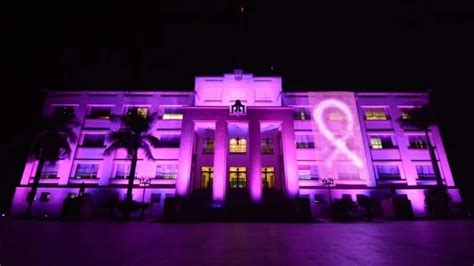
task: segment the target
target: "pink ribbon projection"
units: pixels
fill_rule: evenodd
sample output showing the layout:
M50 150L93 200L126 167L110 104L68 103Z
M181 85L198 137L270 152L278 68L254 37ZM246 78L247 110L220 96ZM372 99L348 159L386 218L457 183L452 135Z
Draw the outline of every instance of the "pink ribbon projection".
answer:
M359 157L353 152L348 148L346 143L347 139L353 135L354 123L354 118L352 113L350 109L344 102L334 99L328 99L323 101L315 108L313 112L313 116L315 120L316 126L318 126L321 133L325 138L333 144L336 148L328 158L327 163L328 167L331 167L333 162L338 154L344 154L359 168L363 167L363 163ZM345 115L347 122L346 128L341 132L345 133L339 139L335 135L327 126L323 116L326 110L331 107L339 110Z

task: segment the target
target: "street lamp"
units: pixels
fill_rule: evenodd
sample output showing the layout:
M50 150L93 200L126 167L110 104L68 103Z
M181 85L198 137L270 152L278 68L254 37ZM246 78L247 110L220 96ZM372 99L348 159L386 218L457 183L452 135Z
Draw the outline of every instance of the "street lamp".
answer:
M151 178L147 177L140 177L139 179L138 177L139 183L139 185L143 187L142 199L141 206L142 204L141 208L140 219L143 220L144 218L144 202L146 186L147 188L151 183Z
M332 186L335 186L335 180L333 178L329 177L330 178L324 178L321 180L323 184L324 185L328 188L329 202L330 206L332 204L331 189Z

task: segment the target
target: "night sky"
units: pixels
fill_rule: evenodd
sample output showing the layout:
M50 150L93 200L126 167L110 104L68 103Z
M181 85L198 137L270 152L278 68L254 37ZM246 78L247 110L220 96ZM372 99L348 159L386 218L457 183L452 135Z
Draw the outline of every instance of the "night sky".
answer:
M432 91L432 99L457 185L463 189L465 202L473 206L474 178L468 165L472 159L472 134L467 130L472 120L472 99L467 94L473 87L474 61L473 50L474 6L456 1L339 1L289 1L170 0L140 3L132 2L88 4L82 1L65 1L59 4L38 3L12 7L5 18L1 56L3 66L1 115L4 119L1 142L0 210L7 208L15 185L19 182L42 103L42 90L103 89L118 90L193 90L194 75L221 75L239 67L258 76L267 75L283 76L284 91L335 90L380 91ZM240 6L244 6L245 16L242 22L239 15Z

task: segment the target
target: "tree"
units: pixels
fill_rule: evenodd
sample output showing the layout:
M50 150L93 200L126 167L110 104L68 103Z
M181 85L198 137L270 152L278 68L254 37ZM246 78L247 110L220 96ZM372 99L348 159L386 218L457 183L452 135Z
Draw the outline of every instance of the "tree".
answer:
M417 129L424 131L431 162L434 172L436 180L438 186L443 186L443 182L440 169L437 160L434 148L431 142L429 135L430 127L435 125L435 120L432 109L430 105L425 105L423 106L404 111L406 113L401 117L398 120L402 127L406 128Z
M149 114L144 110L137 108L130 111L126 115L118 117L118 119L121 123L121 127L119 130L109 133L107 138L110 144L105 150L104 155L110 155L115 151L119 149L125 149L129 158L131 159L130 171L128 177L127 193L126 195L124 211L124 218L129 219L130 215L130 212L133 202L132 194L136 172L139 150L142 150L147 159L154 159L149 146L158 147L159 140L149 132L156 120L156 114Z
M47 164L53 164L62 159L69 158L71 151L70 143L75 142L77 138L73 128L78 125L77 124L74 114L65 110L60 110L53 113L51 116L42 118L39 123L40 127L40 130L33 143L32 149L29 160L32 161L38 161L38 163L32 187L27 199L28 205L25 214L27 216L31 216L32 207L34 202L44 166Z

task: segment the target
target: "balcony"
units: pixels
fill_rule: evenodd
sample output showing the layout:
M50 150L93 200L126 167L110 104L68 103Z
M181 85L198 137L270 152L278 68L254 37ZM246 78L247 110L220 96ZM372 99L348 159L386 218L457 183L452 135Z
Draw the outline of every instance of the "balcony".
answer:
M389 130L393 129L392 121L390 120L365 120L366 128L368 130Z
M84 121L84 128L99 128L103 129L107 128L107 129L111 127L112 123L109 119L104 119L90 118L86 118Z
M409 149L409 157L411 160L426 161L430 160L430 156L429 151L428 149ZM435 153L438 160L439 160L439 158L437 154L437 152L435 149Z
M77 148L76 155L75 159L101 159L104 157L104 153L105 147L83 147L81 146Z

